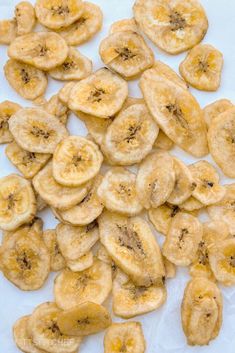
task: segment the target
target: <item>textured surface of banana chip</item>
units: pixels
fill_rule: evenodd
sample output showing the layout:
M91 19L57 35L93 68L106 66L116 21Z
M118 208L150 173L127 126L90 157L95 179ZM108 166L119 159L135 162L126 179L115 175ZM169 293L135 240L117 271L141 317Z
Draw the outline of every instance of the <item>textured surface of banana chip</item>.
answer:
M68 115L68 109L66 105L66 103L65 105L61 99L60 101L58 94L52 96L51 97L46 103L41 106L41 108L45 109L47 112L55 116L59 119L59 121L65 125L67 123Z
M21 61L22 62L34 66L39 69L44 70L49 70L61 64L65 61L68 54L68 47L64 39L57 34L53 32L34 32L18 37L14 40L13 40L8 49L8 54L10 58Z
M48 113L42 109L36 108L25 108L18 111L9 119L9 128L17 143L22 148L30 152L45 153L53 153L58 143L68 135L67 129L65 127L62 123L60 123L56 117Z
M159 130L159 133L154 143L153 147L156 148L168 151L168 150L172 149L174 144L172 140L161 130Z
M154 65L154 56L152 51L147 45L142 37L138 33L130 31L123 31L121 32L116 32L110 35L101 41L99 49L99 53L104 64L108 66L110 69L115 71L122 76L127 79L133 79L139 76L142 72Z
M179 67L179 70L184 80L192 86L198 89L208 91L215 91L219 88L221 79L221 73L223 65L223 54L213 47L213 46L205 44L200 44L191 49L191 50L186 57Z
M124 272L130 276L134 283L140 286L149 286L152 284L162 284L162 278L165 274L161 251L155 238L147 222L139 217L134 217L130 218L106 211L99 218L100 240L117 266L119 266Z
M181 209L188 212L192 212L200 210L204 207L204 204L203 204L198 200L192 196L191 196L184 202L180 205Z
M164 256L163 255L163 259L165 270L166 276L164 276L168 279L169 278L174 278L176 275L176 266L171 262Z
M42 234L43 240L50 254L51 259L50 268L51 266L51 271L58 271L62 270L65 266L66 262L64 258L61 253L58 243L55 229L47 229L49 230L45 230Z
M17 35L22 35L30 33L33 29L36 23L35 13L33 5L30 2L26 1L22 1L16 5L15 10L15 17L17 25Z
M55 300L58 306L64 310L70 309L87 301L90 301L98 304L102 304L108 296L112 288L112 274L110 265L99 260L95 260L93 265L85 271L79 272L74 272L67 269L63 271L59 274L55 280L54 289Z
M233 103L230 100L226 99L220 99L206 106L203 110L204 114L204 118L206 122L208 129L212 123L213 125L213 119L217 117L220 114L233 107Z
M138 171L136 182L137 194L142 205L147 209L152 208L150 207L156 208L165 203L170 196L174 188L175 184L175 177L174 162L172 157L167 152L159 150L150 154L146 158L141 164Z
M27 222L31 221L35 215L36 211L36 202L33 190L29 181L20 176L16 174L11 174L7 176L0 179L0 228L4 230L14 230L18 227Z
M15 20L14 19L12 20L1 20L0 23L0 44L4 44L7 45L11 43L15 38L17 34L17 25Z
M128 18L130 19L125 19L119 20L113 23L110 28L109 33L110 34L116 33L117 32L130 31L138 33L138 27L134 18Z
M8 122L11 116L15 114L17 111L21 109L21 106L18 104L7 100L0 103L0 144L7 143L13 141L13 137L9 130L9 127Z
M128 95L128 86L126 81L106 68L102 68L97 71L91 75L87 78L82 80L75 85L72 89L70 93L70 98L68 104L71 110L79 111L96 116L102 118L106 118L112 116L118 112L121 108Z
M119 353L123 352L130 353L144 353L146 345L141 325L139 322L135 322L129 321L130 322L118 323L113 323L107 330L104 339L104 353Z
M76 82L72 82L74 81L66 83L65 83L63 87L62 87L58 93L59 100L63 103L63 104L68 105L69 97L70 97L70 93L73 87L75 86Z
M162 248L163 254L167 259L173 263L178 266L187 266L191 264L194 260L196 256L197 249L199 244L202 239L203 229L201 224L197 218L189 214L185 213L178 213L173 219L172 221L164 243Z
M149 39L161 49L170 54L177 54L192 48L202 40L206 33L208 28L208 21L204 9L197 0L136 0L133 9L135 19L140 28L149 38Z
M91 251L87 253L83 255L83 256L76 260L67 260L67 267L72 271L76 272L83 271L89 268L93 265L94 260L93 255L93 254Z
M155 208L150 208L148 212L148 216L150 220L158 232L163 233L161 234L165 235L168 233L172 220L181 210L180 210L179 206L175 205L167 204L167 203Z
M219 333L222 322L222 296L218 287L212 282L204 278L199 277L190 281L185 289L183 301L181 307L181 317L183 329L189 345L207 345L212 339L216 338Z
M90 2L84 1L82 4L82 13L79 19L71 25L60 30L58 32L66 41L70 45L76 46L88 41L101 29L103 20L103 15L101 10L99 6Z
M58 318L58 325L61 331L66 334L72 336L85 336L97 333L104 330L112 323L110 315L106 308L98 304L88 301L79 305L74 308L61 312Z

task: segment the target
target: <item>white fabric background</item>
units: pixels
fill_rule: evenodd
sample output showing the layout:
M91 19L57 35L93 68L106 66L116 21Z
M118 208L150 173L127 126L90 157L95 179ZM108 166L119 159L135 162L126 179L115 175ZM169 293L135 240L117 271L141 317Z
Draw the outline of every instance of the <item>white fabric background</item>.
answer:
M235 287L227 288L221 287L224 299L224 319L220 334L218 338L205 347L191 347L187 346L180 322L180 306L184 288L189 278L187 269L179 268L175 279L167 281L168 298L166 303L159 310L134 319L142 322L147 345L146 353L235 353ZM235 28L234 14L235 10L235 2L231 0L201 0L209 19L209 30L203 42L211 44L218 48L224 55L224 65L221 88L215 93L202 92L192 89L193 93L199 101L202 107L219 98L227 98L233 100L235 93L235 50L234 46ZM0 353L14 353L19 352L12 339L12 326L16 319L31 312L36 305L46 301L53 300L53 279L56 275L52 273L42 290L31 292L22 292L9 282L0 273ZM104 21L103 30L90 42L79 47L80 51L93 60L94 70L103 66L98 54L99 41L105 37L112 22L132 16L132 6L135 0L91 0L102 8L104 15ZM0 45L0 102L7 99L17 102L24 106L31 106L30 102L22 99L11 89L3 75L3 66L7 58L6 47ZM86 338L80 349L80 353L103 353L103 333ZM165 62L177 71L179 64L185 57L185 53L177 56L168 56L149 43L155 53L155 57ZM14 7L18 0L0 0L0 19L13 17ZM0 177L16 171L4 154L5 145L0 145ZM72 116L69 121L68 127L71 133L79 135L85 135L86 131L82 123ZM45 222L45 229L54 227L57 222L50 211L44 211L40 214ZM189 164L197 160L176 147L172 153ZM47 99L63 85L51 79L46 94ZM130 95L138 97L141 95L138 86L138 81L129 83ZM220 173L223 183L232 183L233 181L226 178ZM164 238L160 235L156 235L160 244ZM113 321L120 321L117 317ZM206 158L211 161L210 157Z

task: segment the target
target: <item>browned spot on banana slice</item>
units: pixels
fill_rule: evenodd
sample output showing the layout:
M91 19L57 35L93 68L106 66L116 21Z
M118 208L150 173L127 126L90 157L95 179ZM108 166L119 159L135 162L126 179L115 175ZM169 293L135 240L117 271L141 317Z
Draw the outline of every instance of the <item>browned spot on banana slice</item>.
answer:
M21 106L16 103L9 101L5 101L1 103L0 104L0 144L11 142L13 139L13 137L9 130L9 127L8 122L11 116L15 114L20 108L21 110Z

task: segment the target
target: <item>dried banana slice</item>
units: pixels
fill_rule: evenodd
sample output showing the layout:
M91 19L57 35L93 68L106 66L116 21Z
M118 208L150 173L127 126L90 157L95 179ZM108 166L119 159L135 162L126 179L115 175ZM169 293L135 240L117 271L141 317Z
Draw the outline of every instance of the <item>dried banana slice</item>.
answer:
M11 43L15 38L17 35L17 24L15 19L11 20L1 20L0 23L0 44L4 44L7 45Z
M111 26L109 32L109 34L112 34L117 32L130 31L138 33L139 30L134 18L129 18L131 19L124 19L114 22Z
M184 202L180 205L181 209L188 212L192 212L197 211L203 208L205 206L201 202L192 196L191 196Z
M41 153L53 153L58 143L69 134L64 125L58 121L56 117L48 113L42 109L36 108L25 108L18 111L9 119L9 128L17 143L20 147L30 152Z
M206 122L208 129L213 122L214 118L215 118L220 114L228 110L233 107L233 106L232 102L227 99L220 99L206 106L203 110L204 114L204 118Z
M140 81L140 87L144 96L147 105L151 113L161 129L162 129L171 140L184 150L196 157L202 157L208 153L206 129L206 125L203 117L203 113L198 103L190 92L175 82L164 77L155 70L150 69L145 71L142 75Z
M219 333L222 321L222 296L219 288L212 282L205 278L199 278L194 279L189 282L184 292L184 295L181 307L181 317L183 329L189 345L207 345L212 339L216 338Z
M23 150L15 141L9 144L8 144L5 150L8 159L14 164L27 180L32 178L40 171L50 158L52 156L49 154L45 154L30 152Z
M147 71L146 76L150 79L152 74L153 78L157 75L172 82L177 85L184 89L188 89L187 83L182 79L182 77L177 74L171 67L159 60L155 61L153 68Z
M57 237L55 229L47 229L49 230L45 230L42 234L43 240L50 254L51 260L51 271L58 271L62 270L65 266L66 262L64 258L61 253L60 249L58 245Z
M18 175L14 174L11 174L7 176L0 179L0 228L7 231L14 230L21 225L32 220L35 215L36 211L36 202L33 190L29 181Z
M142 205L147 209L151 207L156 208L165 203L170 196L174 188L175 184L175 175L174 164L173 159L167 152L159 150L150 154L141 164L139 168L137 176L136 183L137 194Z
M187 266L191 264L194 260L196 256L197 249L199 244L202 239L203 229L201 224L197 218L189 214L181 212L174 217L172 221L164 243L162 248L163 254L166 258L174 264L178 266Z
M144 353L146 346L144 336L140 322L134 322L128 321L130 322L118 323L113 323L107 330L104 339L104 353L119 353L123 352L130 353Z
M15 114L17 111L21 109L21 106L18 104L7 100L5 101L0 103L0 144L8 143L12 141L13 141L13 137L9 130L9 127L8 122L11 116Z
M135 19L140 28L149 38L149 39L161 49L170 54L177 54L192 48L202 40L206 33L208 28L208 21L204 9L197 0L136 0L133 9Z
M163 259L166 275L167 280L169 278L174 278L176 275L176 266L171 262L164 256L163 255Z
M17 25L17 35L24 35L30 33L33 29L36 23L35 11L33 6L30 2L26 1L22 1L16 5L15 10L15 18Z
M142 36L135 32L129 31L123 31L111 34L106 38L101 41L99 49L99 53L104 64L108 66L110 69L115 71L119 74L126 79L130 80L136 78L144 71L149 68L153 66L154 62L154 56L152 51L147 45Z
M150 220L153 224L157 231L165 235L168 233L172 220L181 210L180 210L179 206L175 205L168 204L164 204L156 208L150 208L148 212L148 216Z
M39 69L47 71L52 69L57 66L62 64L66 59L69 50L67 45L63 38L56 33L52 32L33 32L28 34L21 36L12 41L8 49L8 53L9 57L13 59L18 60L26 64L34 66Z
M91 187L91 183L89 182L80 186L72 188L64 186L56 182L53 177L52 170L52 163L50 162L34 177L33 181L33 185L35 189L46 203L53 207L63 210L69 209L74 206L78 203L81 202L88 193Z
M74 272L67 269L63 271L56 277L54 286L54 290L55 300L58 306L64 310L67 310L87 301L91 301L98 304L102 304L108 296L112 288L112 277L111 266L108 264L96 259L91 267L84 271L80 272Z
M106 118L115 114L120 110L128 94L128 86L126 81L106 68L102 68L97 71L93 74L79 82L73 87L70 93L70 98L68 104L71 110L79 111L96 116L102 118Z
M61 311L54 302L46 302L36 307L29 319L27 327L28 331L31 335L33 341L37 347L51 353L57 352L58 353L73 353L78 350L82 339L79 337L73 337L63 334L60 330L58 324L58 318L61 313Z
M67 260L67 265L70 270L76 272L83 271L89 268L93 265L94 260L93 255L93 254L91 251L85 254L80 258L76 260Z
M81 185L95 177L98 173L100 169L103 159L103 157L96 144L83 137L77 136L69 136L58 144L53 156L53 175L56 181L61 184L65 186L74 187Z
M134 217L130 218L106 211L99 218L99 226L101 243L103 244L116 265L120 267L124 272L130 276L134 283L140 286L149 286L152 284L162 284L162 278L165 274L165 272L160 249L156 240L147 222L139 217Z
M37 192L34 190L36 200L36 204L37 212L39 212L43 210L47 207L47 205Z
M58 318L58 325L60 330L65 334L72 336L85 336L97 333L105 329L111 325L112 321L109 313L106 308L98 304L91 302L86 302L81 304L74 308L61 312Z
M57 32L67 41L68 45L76 46L88 41L101 29L103 20L103 15L101 10L99 6L90 2L84 1L82 4L82 13L78 20L71 25L61 29Z
M60 100L58 94L54 95L45 103L40 107L44 109L49 113L57 117L59 121L65 125L67 123L68 115L68 109L66 105Z
M158 148L167 151L173 148L174 143L173 142L162 130L159 130L159 133L154 143L153 147L156 148Z
M76 84L76 82L72 82L74 81L66 83L65 84L60 90L58 93L59 100L65 105L68 105L68 103L70 95L72 89Z
M221 73L223 65L223 57L222 53L210 45L204 44L200 44L191 49L191 50L186 57L179 67L179 70L184 80L192 86L200 90L209 91L215 91L219 88L221 79Z
M208 143L210 152L214 160L222 170L225 175L231 178L235 178L235 167L234 169L235 161L235 149L234 145L235 125L235 107L220 114L214 118L209 128L208 133Z

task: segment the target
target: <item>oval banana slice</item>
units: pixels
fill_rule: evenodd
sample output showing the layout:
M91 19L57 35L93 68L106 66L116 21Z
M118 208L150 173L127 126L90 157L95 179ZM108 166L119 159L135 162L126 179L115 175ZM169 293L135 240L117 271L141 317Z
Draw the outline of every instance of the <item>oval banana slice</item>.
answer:
M64 125L58 121L56 117L39 108L25 108L16 112L9 120L9 128L17 143L22 148L30 152L41 153L53 153L58 143L69 134Z
M119 353L123 352L132 353L144 353L146 346L144 336L141 325L142 324L138 322L130 321L129 322L119 323L113 323L107 330L104 339L104 353Z
M99 49L99 53L104 64L108 66L110 69L115 71L119 74L126 79L130 80L138 77L142 72L154 65L154 56L152 51L147 45L143 38L138 33L130 31L123 31L111 34L106 38L101 41Z
M58 32L66 41L69 45L76 46L88 41L102 28L103 16L102 12L99 6L90 2L84 1L82 4L82 13L78 20L69 26L64 27L66 28L61 28Z
M92 266L94 261L93 254L90 250L89 252L85 254L79 258L75 260L67 260L67 265L70 270L76 272L84 271Z
M165 235L168 233L172 220L181 210L178 205L172 205L167 203L155 208L150 208L148 212L148 216L150 220L158 232L163 233L161 234Z
M181 212L174 217L172 221L164 243L162 248L163 254L166 258L174 264L178 266L187 266L191 264L194 260L196 256L197 249L199 244L202 239L203 229L201 224L197 218L189 214Z
M91 267L81 272L74 272L67 269L63 271L56 277L54 286L54 290L55 300L58 306L64 310L67 310L87 301L91 301L98 304L102 304L108 296L112 288L112 274L110 265L96 259Z
M49 230L45 230L42 234L43 240L50 254L51 259L50 268L51 266L51 271L59 271L63 269L67 263L62 255L58 244L57 237L55 229L47 229Z
M17 25L17 35L19 36L31 33L36 23L35 11L33 6L30 2L26 1L22 1L16 5L15 10L15 17Z
M149 286L152 284L162 284L162 278L165 274L161 251L155 238L147 222L139 217L134 217L130 218L106 211L99 218L100 240L117 266L119 266L124 272L130 276L134 283L140 286Z
M181 209L188 212L192 212L200 210L204 207L204 204L203 204L198 200L192 196L191 196L184 202L180 205Z
M34 218L36 211L36 202L33 190L29 181L20 176L16 174L11 174L7 176L0 179L0 228L7 231L14 230L21 225L25 223L30 222Z
M74 308L66 310L60 313L58 317L58 325L61 331L65 334L72 336L85 336L97 333L105 329L111 325L112 321L109 313L106 308L98 304L88 301L79 305Z
M13 20L1 20L0 23L0 44L3 44L8 45L16 38L17 34L17 24L15 19L11 19Z
M170 54L177 54L192 48L202 40L206 33L208 28L208 21L204 9L197 0L136 0L133 9L135 19L140 28L149 38L149 39L161 49Z
M8 122L11 116L15 114L17 111L21 109L21 106L18 104L7 100L0 103L0 144L8 143L12 141L13 141L13 137L9 130L9 127Z
M18 37L14 40L13 40L8 49L8 53L9 57L13 59L18 60L26 64L34 66L39 69L46 71L52 69L57 66L62 64L66 59L69 50L65 40L56 33L52 32L34 32Z
M48 113L57 117L59 121L65 125L66 125L68 117L68 110L67 105L64 104L59 98L58 94L51 96L51 98L40 107L44 109L48 112Z
M167 151L172 149L174 144L172 140L161 130L159 130L159 133L154 143L153 147L157 149L161 149Z
M188 284L184 292L184 295L181 307L181 317L183 329L189 345L208 345L210 341L218 336L222 322L222 296L219 288L212 282L205 278L199 278L192 279Z
M165 203L170 196L174 188L175 182L175 174L173 158L167 152L159 150L150 154L141 164L139 168L137 176L136 183L137 194L142 205L147 209L151 207L156 208Z
M130 18L128 19L124 19L114 22L111 26L109 32L109 34L112 34L118 32L129 31L138 33L138 27L134 18Z
M213 120L220 114L228 110L233 107L233 103L227 99L220 99L206 106L203 110L204 114L204 118L206 122L208 129L212 123L213 125Z
M75 86L76 82L72 82L74 81L66 83L65 83L63 87L59 90L58 95L59 99L63 104L67 106L68 104L69 99L72 88Z
M106 118L112 116L118 112L121 108L128 95L128 86L126 81L106 68L102 68L97 71L93 74L77 83L71 90L68 105L71 110L79 111L102 118Z

